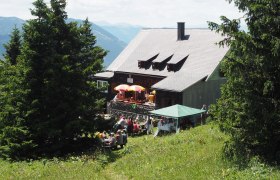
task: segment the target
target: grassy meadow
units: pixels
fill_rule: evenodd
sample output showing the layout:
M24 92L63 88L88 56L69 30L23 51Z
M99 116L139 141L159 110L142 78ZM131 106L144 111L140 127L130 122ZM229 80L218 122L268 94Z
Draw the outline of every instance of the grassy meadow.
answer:
M127 146L120 150L109 152L111 151L101 150L97 153L88 153L78 156L70 156L64 159L44 159L26 162L8 162L0 159L0 179L140 179L234 179L280 179L280 170L274 167L271 167L256 160L252 160L250 166L244 169L240 169L236 166L222 159L222 146L227 137L219 131L217 127L212 125L203 125L177 134L173 134L154 138L152 135L129 138Z

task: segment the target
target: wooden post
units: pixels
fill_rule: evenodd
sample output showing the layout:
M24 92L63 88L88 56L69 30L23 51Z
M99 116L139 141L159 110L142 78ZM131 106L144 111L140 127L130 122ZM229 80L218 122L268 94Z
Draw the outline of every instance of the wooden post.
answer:
M176 118L177 122L176 127L176 133L179 133L180 130L178 124L179 126L179 118Z

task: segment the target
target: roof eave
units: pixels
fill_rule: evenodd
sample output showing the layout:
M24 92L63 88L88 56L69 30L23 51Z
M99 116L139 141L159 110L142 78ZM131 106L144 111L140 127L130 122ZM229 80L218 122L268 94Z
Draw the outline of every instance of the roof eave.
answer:
M157 88L151 87L151 89L155 90L159 90L163 91L172 92L180 93L184 91L174 90L169 89Z
M131 72L119 71L115 71L115 73L126 74L136 75L143 76L157 77L161 78L165 78L168 76L155 75L147 74L139 73Z

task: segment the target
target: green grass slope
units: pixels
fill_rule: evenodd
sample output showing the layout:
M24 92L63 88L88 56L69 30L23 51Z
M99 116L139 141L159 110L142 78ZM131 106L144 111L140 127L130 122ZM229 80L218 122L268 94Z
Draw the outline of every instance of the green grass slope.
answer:
M222 159L222 148L223 144L226 139L225 135L219 131L217 127L212 125L205 125L179 133L155 138L152 135L130 138L128 144L124 149L112 152L104 150L95 154L88 153L83 155L70 157L63 160L59 160L55 158L51 160L44 160L29 162L22 162L10 163L6 161L0 161L0 179L137 179L201 179L280 179L280 171L274 167L270 167L255 160L254 159L248 168L240 170L235 166Z
M222 157L222 147L227 137L218 130L217 126L209 125L205 125L176 134L168 136L154 138L151 136L147 136L131 139L129 145L126 149L127 155L113 163L112 163L106 168L108 172L113 172L129 179L280 179L280 171L263 164L256 160L252 160L252 162L248 168L241 170L237 168L237 166L225 161Z
M221 177L224 164L220 157L222 144L225 138L216 128L212 128L207 126L208 127L200 127L174 135L153 138L152 136L145 136L132 139L129 143L129 145L126 150L130 153L109 166L108 168L126 176L130 179L132 178L139 179L174 179L172 178L180 179L193 178L202 179L206 177L212 179L216 177Z

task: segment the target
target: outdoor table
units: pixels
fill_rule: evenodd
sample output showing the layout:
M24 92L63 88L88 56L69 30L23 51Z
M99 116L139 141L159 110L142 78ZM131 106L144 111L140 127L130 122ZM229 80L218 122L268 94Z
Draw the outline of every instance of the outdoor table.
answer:
M170 131L175 127L173 123L166 123L168 124L160 125L158 126L158 130Z

